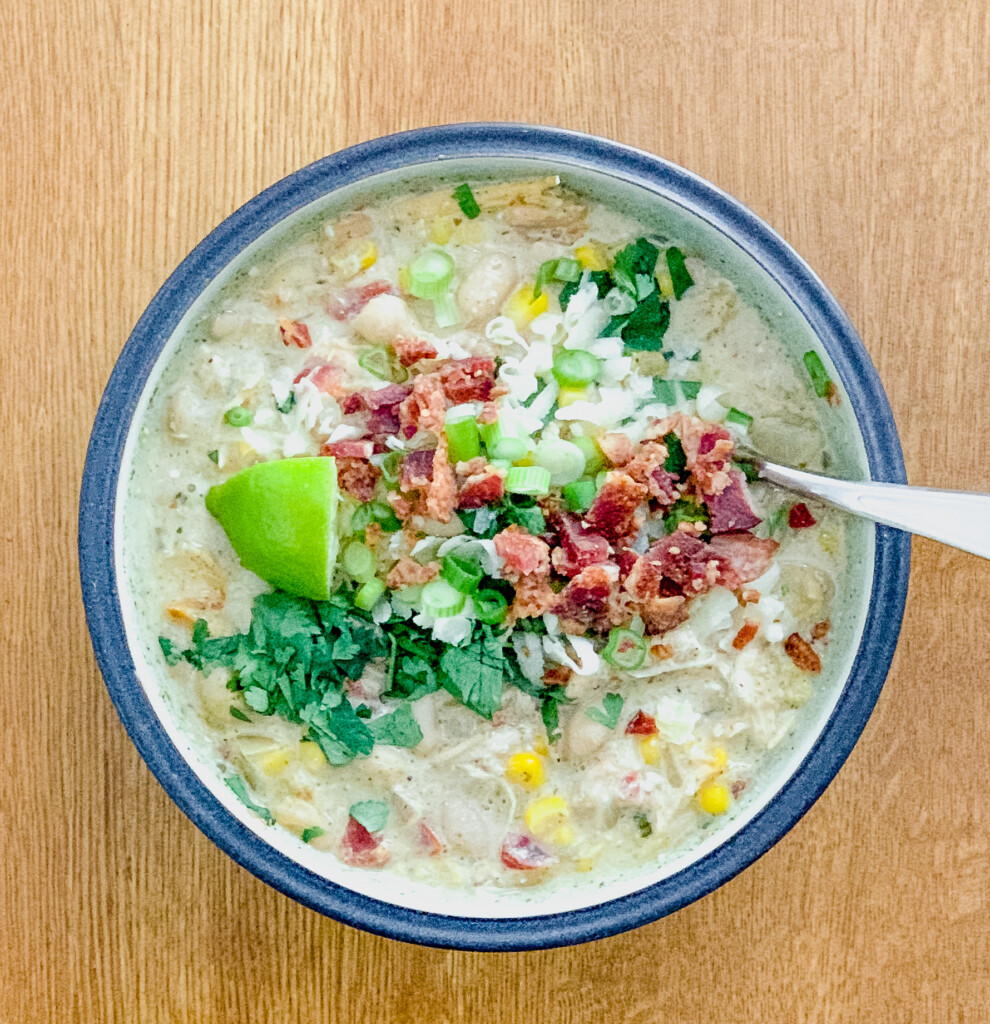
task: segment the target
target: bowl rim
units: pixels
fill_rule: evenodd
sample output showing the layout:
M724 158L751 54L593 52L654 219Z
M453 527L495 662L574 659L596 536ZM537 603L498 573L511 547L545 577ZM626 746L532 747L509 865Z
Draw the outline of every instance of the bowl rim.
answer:
M303 206L349 184L410 165L482 157L558 160L617 177L660 195L700 217L739 246L789 297L831 357L857 418L872 479L906 483L901 447L890 406L875 368L846 313L802 258L771 228L744 205L704 179L660 157L599 137L567 129L508 122L471 122L421 128L377 138L336 152L284 177L241 206L205 237L168 277L137 322L114 367L101 400L88 447L81 487L78 542L81 586L87 622L96 658L119 718L146 763L173 801L211 841L260 879L308 907L347 924L388 937L429 946L484 951L532 950L575 944L608 936L652 922L706 895L742 871L778 842L818 799L850 753L876 703L892 659L901 625L908 586L910 535L877 525L871 597L857 654L829 718L801 764L763 808L725 843L658 883L610 901L560 913L513 918L451 916L403 908L356 892L315 874L276 850L234 817L210 793L172 743L140 684L126 641L114 557L115 507L123 449L141 393L160 352L187 310L216 275L252 241Z

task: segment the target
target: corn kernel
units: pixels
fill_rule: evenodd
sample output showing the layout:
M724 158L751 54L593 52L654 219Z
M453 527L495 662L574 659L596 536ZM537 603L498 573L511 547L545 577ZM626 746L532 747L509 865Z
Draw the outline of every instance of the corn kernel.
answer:
M569 814L566 802L560 796L546 796L533 801L526 809L524 817L528 829L535 837L560 845L567 845L573 841L574 835L568 822Z
M720 773L724 771L728 764L728 756L723 747L716 747L711 750L710 759L712 766L715 771Z
M824 528L820 528L818 540L819 544L823 551L829 554L836 554L838 549L838 539L834 533Z
M511 782L534 791L544 783L544 772L542 762L535 752L523 751L510 756L505 772L506 778Z
M660 737L656 734L639 737L639 747L642 758L645 763L649 765L655 765L659 763L661 751Z
M307 770L314 772L323 768L327 763L325 756L317 743L308 740L300 742L300 759Z
M557 400L558 407L564 407L578 401L586 400L588 397L587 389L583 386L564 386L559 389Z
M262 755L258 759L258 766L264 773L270 776L277 776L283 773L288 766L290 759L290 751L283 747L281 747Z
M725 813L729 808L731 797L729 789L725 784L720 782L711 781L702 785L698 791L697 795L700 806L706 814L717 815Z
M548 299L545 290L538 298L534 298L534 289L529 286L518 290L508 301L503 313L510 318L519 330L531 322L537 316L545 312L548 307Z
M367 269L373 265L377 260L378 256L378 250L376 244L371 240L367 239L362 244L357 253L361 270Z
M486 230L487 222L481 219L465 220L455 226L452 232L452 238L455 243L463 245L481 245L486 239Z
M437 245L446 245L450 240L454 227L452 218L448 217L439 217L434 219L431 225L430 236L430 240Z
M574 255L584 270L593 271L608 270L608 259L606 250L600 243L592 242L576 249Z
M574 870L577 872L585 873L593 870L595 862L593 857L585 857L577 859L574 863Z
M543 757L548 756L549 752L547 744L543 738L539 737L534 741L533 748L534 752Z
M669 299L674 298L673 284L665 260L658 261L655 275L658 289L662 298Z
M397 278L400 291L403 295L407 296L410 294L411 276L407 266L399 266L397 274Z

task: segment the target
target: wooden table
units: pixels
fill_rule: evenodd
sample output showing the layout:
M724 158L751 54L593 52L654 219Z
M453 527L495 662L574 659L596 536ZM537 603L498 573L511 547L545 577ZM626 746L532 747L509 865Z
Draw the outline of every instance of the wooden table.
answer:
M876 712L849 761L818 805L772 852L721 890L678 914L635 932L575 949L518 955L465 954L421 949L362 934L305 910L235 866L181 815L145 768L117 720L89 650L76 571L75 513L86 440L103 385L134 321L174 265L217 222L266 185L323 154L386 132L456 119L528 120L588 130L659 153L705 176L762 214L810 261L852 315L886 384L901 430L912 481L988 490L990 214L990 21L983 0L702 3L314 0L302 4L187 0L8 2L2 19L3 346L2 680L0 684L0 1019L12 1022L304 1021L735 1022L986 1021L990 991L989 564L921 540L915 543L912 589L898 655Z

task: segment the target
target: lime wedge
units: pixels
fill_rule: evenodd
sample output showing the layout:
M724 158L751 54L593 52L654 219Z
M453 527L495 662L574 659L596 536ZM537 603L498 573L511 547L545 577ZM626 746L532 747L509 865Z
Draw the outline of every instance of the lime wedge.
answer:
M211 488L205 498L206 508L220 523L243 566L273 586L299 596L321 601L330 597L338 546L336 526L338 491L335 460L331 457L289 458L256 464L240 471L223 483Z

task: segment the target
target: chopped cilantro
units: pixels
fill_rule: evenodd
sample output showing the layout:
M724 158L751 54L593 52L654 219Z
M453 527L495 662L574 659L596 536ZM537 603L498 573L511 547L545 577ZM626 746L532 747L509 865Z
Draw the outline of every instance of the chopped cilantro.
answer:
M388 806L384 801L376 800L368 800L358 802L350 806L348 814L370 832L379 832L385 827L388 817Z
M443 674L442 686L463 704L484 718L491 719L494 713L501 706L506 657L502 640L495 636L489 626L482 626L477 628L469 644L464 647L448 647L441 657L440 664Z
M561 704L570 703L572 699L567 696L562 687L546 688L540 696L540 705L541 715L546 731L549 743L553 743L560 737L559 724L559 708Z
M401 704L394 711L370 720L369 728L376 742L398 747L413 748L422 740L423 736L420 728L407 704Z
M621 336L628 350L639 351L660 351L663 337L669 327L670 319L670 309L669 302L661 298L658 291L654 290L638 303L635 310L630 314L621 330Z
M733 466L741 472L748 483L756 482L759 478L759 470L755 464L747 461L733 461Z
M259 713L264 714L268 711L269 699L267 691L260 687L250 687L244 691L244 697L245 701L251 709Z
M667 405L673 405L677 403L676 382L666 378L654 377L653 382L653 389L654 397L660 402Z
M677 434L672 431L663 436L663 442L667 449L668 455L664 463L664 469L668 472L683 477L686 472L687 461L682 443Z
M510 525L518 524L530 533L537 536L546 532L546 522L544 514L532 497L517 495L507 495L500 504L458 513L467 530L482 539L490 539ZM479 528L479 517L480 513L486 513L482 521L484 528Z
M162 652L167 664L171 666L176 665L181 658L181 654L175 650L175 644L169 639L160 635L158 639Z
M701 387L701 383L697 381L679 381L680 388L686 400L695 400L700 392Z
M245 713L235 706L231 705L229 708L229 712L232 718L245 722L249 722L252 720Z
M598 290L598 298L601 299L614 287L614 282L609 272L603 270L601 271L592 271L590 274L590 279L596 286Z
M313 839L325 835L325 830L318 826L303 829L301 836L303 842L308 843Z
M360 719L370 719L372 715L372 709L364 704L360 704L355 710L355 712Z
M653 829L648 817L644 812L636 812L633 817L638 829L641 838L648 838L652 833Z
M219 456L218 450L215 449L208 452L207 455L208 459L209 459L216 464L218 464Z
M693 279L686 267L683 254L679 248L671 247L666 250L666 261L672 284L675 299L680 300L685 291L693 285Z
M268 825L273 825L276 821L268 809L257 804L253 801L248 793L245 782L240 776L225 776L223 780L235 795L247 808L260 816Z
M567 281L562 288L559 297L559 302L562 310L566 311L571 299L578 290L580 286L580 280Z
M617 693L608 693L603 697L602 708L586 708L583 713L590 719L601 724L609 729L615 729L625 700Z
M470 186L468 183L463 183L455 189L453 195L464 215L469 219L474 219L478 217L481 211L476 199Z
M768 537L772 538L779 529L788 513L788 507L782 506L769 515L766 520L768 532Z
M664 524L667 534L673 533L681 522L700 522L709 525L711 521L709 512L706 506L691 499L682 497L673 503L664 517Z
M659 255L659 249L646 239L641 237L630 243L616 253L612 275L616 285L636 296L638 293L637 278L641 276L652 279Z
M287 413L293 408L296 403L296 397L295 393L290 391L288 397L281 403L276 405L277 411L283 414Z

